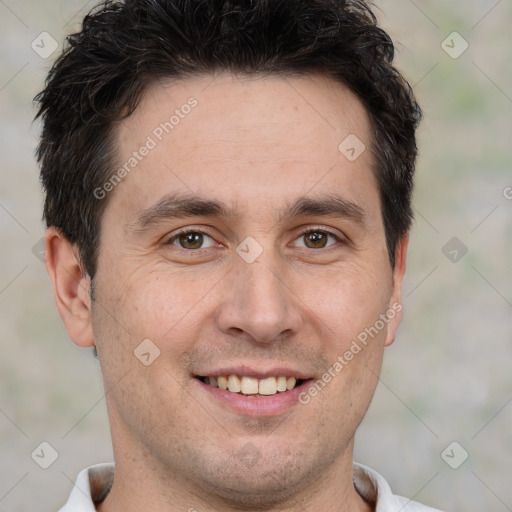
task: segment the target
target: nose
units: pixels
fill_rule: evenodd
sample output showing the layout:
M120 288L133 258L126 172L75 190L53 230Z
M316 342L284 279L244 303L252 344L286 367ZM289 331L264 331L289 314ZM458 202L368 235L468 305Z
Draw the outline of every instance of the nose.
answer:
M266 344L282 340L299 331L302 324L302 317L299 306L300 300L286 280L284 271L278 275L278 271L260 259L250 264L240 259L233 270L228 276L223 293L224 297L217 311L217 324L220 331L235 337L248 339L255 343Z

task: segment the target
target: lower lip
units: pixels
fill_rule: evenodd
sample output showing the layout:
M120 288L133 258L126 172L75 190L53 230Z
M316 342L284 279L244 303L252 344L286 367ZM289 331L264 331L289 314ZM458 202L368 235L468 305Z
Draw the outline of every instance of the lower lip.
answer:
M290 408L299 403L299 397L301 393L306 392L313 380L308 380L291 390L284 392L279 392L274 395L257 397L248 395L238 394L206 384L197 378L193 378L209 396L217 400L222 404L243 415L255 417L266 417L275 416L287 412Z

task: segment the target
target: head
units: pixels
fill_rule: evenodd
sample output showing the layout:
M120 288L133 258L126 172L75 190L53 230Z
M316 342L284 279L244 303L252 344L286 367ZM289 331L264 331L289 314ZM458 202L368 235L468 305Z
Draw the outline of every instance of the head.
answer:
M401 286L411 217L411 195L416 154L415 131L421 114L409 86L393 66L393 44L364 2L335 0L293 1L130 0L105 3L89 15L51 71L45 89L38 97L44 128L38 152L46 198L48 269L56 291L57 304L71 338L81 347L96 345L104 377L116 457L129 448L141 454L154 474L173 475L185 485L190 482L219 499L242 503L284 500L293 491L310 484L350 454L353 436L373 396L385 346L393 341L400 319ZM256 411L213 395L206 378L230 373L262 378L276 373L300 378L307 401ZM321 379L328 384L312 393L312 384Z

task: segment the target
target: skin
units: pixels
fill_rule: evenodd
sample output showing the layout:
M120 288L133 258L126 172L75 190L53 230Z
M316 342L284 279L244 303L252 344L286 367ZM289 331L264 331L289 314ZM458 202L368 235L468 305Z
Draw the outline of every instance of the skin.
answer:
M150 85L135 113L115 128L120 167L156 128L192 96L199 104L110 193L101 228L97 273L94 279L94 302L90 298L90 278L82 271L77 250L52 227L47 233L48 270L53 283L58 307L72 341L85 348L96 344L104 379L117 470L112 491L99 509L104 512L197 510L203 512L245 510L288 511L321 510L331 512L374 510L357 494L352 482L353 438L375 392L385 347L393 342L402 315L398 314L306 405L296 403L281 414L266 417L244 415L207 396L192 375L235 364L259 368L290 367L320 378L363 330L375 324L381 314L400 301L406 256L407 236L397 246L395 269L390 266L370 149L351 163L337 148L350 133L371 147L369 119L360 101L345 86L321 76L285 77L239 77L224 73ZM165 196L179 192L225 203L237 215L176 218L165 216L143 227L139 218ZM303 196L322 200L333 193L358 207L362 217L307 214L289 218L285 214L288 206ZM185 226L205 232L204 249L182 248L176 234ZM144 338L152 340L161 354L150 366L144 366L132 353ZM250 235L264 250L254 263L246 263L235 250ZM308 246L307 230L320 232L320 245ZM248 448L258 456L253 464L242 456Z

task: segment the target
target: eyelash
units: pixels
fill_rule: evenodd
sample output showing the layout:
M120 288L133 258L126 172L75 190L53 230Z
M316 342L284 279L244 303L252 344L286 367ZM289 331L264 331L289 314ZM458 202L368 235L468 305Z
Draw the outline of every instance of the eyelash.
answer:
M339 243L343 243L343 239L332 231L324 227L314 227L300 233L295 239L296 240L309 234L314 233L323 233L331 236ZM187 228L177 233L167 240L166 245L175 245L174 242L181 236L189 234L198 234L205 235L214 240L214 238L207 232L201 229ZM177 245L175 246L184 251L191 252L201 252L210 248L192 249L186 249ZM309 249L312 251L329 250L334 244L324 248L316 249Z

